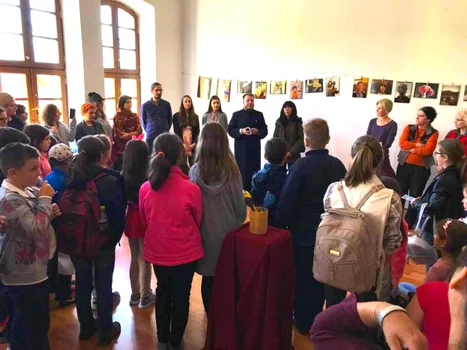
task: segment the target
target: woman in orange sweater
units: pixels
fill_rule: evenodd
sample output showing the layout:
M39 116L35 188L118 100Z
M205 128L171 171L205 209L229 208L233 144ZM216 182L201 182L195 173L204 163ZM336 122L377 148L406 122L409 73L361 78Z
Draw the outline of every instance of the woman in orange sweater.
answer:
M403 131L399 141L400 151L398 157L399 164L397 169L396 178L401 188L402 194L410 194L410 196L417 198L422 194L431 173L431 166L435 164L433 157L433 152L435 151L439 134L437 130L432 127L432 123L438 114L433 107L426 106L419 109L416 119L416 124L406 126ZM409 206L406 216L406 220L410 228L414 226L416 219L417 211Z

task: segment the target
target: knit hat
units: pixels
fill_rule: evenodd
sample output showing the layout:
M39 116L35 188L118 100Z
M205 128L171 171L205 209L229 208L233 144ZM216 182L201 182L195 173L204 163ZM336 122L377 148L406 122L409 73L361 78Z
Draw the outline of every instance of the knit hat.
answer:
M100 102L104 100L104 98L102 98L102 96L95 92L90 92L88 95L90 104L91 103L95 103Z
M54 159L58 162L60 163L72 157L73 153L70 147L62 143L59 143L50 148L50 149L48 153L49 158L53 158Z
M13 100L14 100L13 96L9 94L4 92L0 92L0 106L4 106L9 102Z

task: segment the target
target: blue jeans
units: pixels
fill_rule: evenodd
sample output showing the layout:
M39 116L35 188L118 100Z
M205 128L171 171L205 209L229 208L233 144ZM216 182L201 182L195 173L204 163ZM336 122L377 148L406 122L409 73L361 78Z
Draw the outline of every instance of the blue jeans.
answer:
M70 256L76 271L76 305L78 317L80 324L80 333L91 333L95 328L95 322L91 306L91 295L93 288L93 270L98 303L97 308L98 320L97 327L98 325L99 338L106 338L112 331L112 326L113 322L112 317L113 304L112 289L112 281L115 262L115 249L102 251L99 257L93 259L85 257L78 257Z
M12 301L14 309L13 319L11 325L9 341L12 350L49 350L50 348L48 337L49 326L50 322L49 309L49 280L44 281L36 284L20 286L7 286L7 292Z

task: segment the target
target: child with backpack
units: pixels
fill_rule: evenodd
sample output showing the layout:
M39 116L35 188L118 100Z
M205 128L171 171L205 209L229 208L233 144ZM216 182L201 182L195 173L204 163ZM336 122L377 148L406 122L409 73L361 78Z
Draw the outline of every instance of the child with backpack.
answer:
M45 181L37 193L33 192L30 187L35 186L38 180L40 161L40 155L37 149L28 145L14 142L0 149L0 168L7 178L3 182L0 189L0 216L6 217L6 225L0 235L0 276L2 284L6 286L7 294L12 302L14 309L9 338L11 350L46 350L50 349L48 338L49 322L49 286L47 278L47 263L55 251L55 235L51 223L52 219L60 213L57 206L52 204L52 197L56 191Z
M52 139L51 141L50 133L48 129L38 124L29 124L24 127L24 133L30 138L31 142L31 146L35 147L40 153L40 167L39 169L40 173L39 175L41 179L44 179L48 174L52 172L52 169L49 163L48 156L48 152L51 146Z
M72 276L74 273L74 269L71 261L68 255L61 253L57 251L55 255L49 262L49 278L56 293L55 299L58 301L60 306L66 306L74 303L76 299L72 296L71 285ZM63 188L65 176L69 169L73 157L73 153L70 147L62 143L61 143L51 147L48 153L49 158L49 162L52 168L52 172L44 179L49 183L56 192L53 198L53 203L57 202Z
M148 179L141 187L139 194L139 208L145 232L143 255L144 259L152 264L157 279L156 300L156 318L158 342L158 349L182 349L183 345L183 337L188 320L192 279L199 259L204 256L201 240L200 227L203 211L203 205L201 192L198 186L189 181L176 164L182 157L184 150L181 139L175 134L164 133L157 137L154 143L154 154L149 166Z
M326 213L317 231L313 269L314 277L325 284L326 306L329 307L339 303L345 299L347 291L356 292L360 301L375 301L380 295L383 279L383 271L385 266L385 255L391 255L399 246L402 240L400 225L402 213L401 199L393 190L385 188L376 175L376 170L384 156L382 147L378 140L371 136L361 136L353 144L351 150L352 161L349 169L343 181L334 183L330 185L324 197L324 201Z
M251 193L255 206L260 206L268 209L268 226L276 226L275 223L276 208L279 201L280 194L287 175L287 171L283 164L286 159L286 155L288 150L286 141L280 138L274 137L267 141L265 147L265 158L268 162L263 168L253 175L251 187Z
M59 206L63 214L55 223L58 233L60 251L70 255L76 271L76 304L80 328L79 339L89 339L98 331L98 346L107 346L120 335L121 328L120 323L112 321L112 282L115 260L115 247L122 235L124 226L126 203L124 189L119 180L107 170L102 167L105 151L104 143L98 138L94 136L84 136L78 143L78 154L73 161L69 171L65 178L64 189L59 200ZM93 315L90 302L94 279L97 292L97 312L98 316L97 325Z
M148 308L155 303L155 294L152 293L151 286L151 279L152 275L151 266L143 257L143 250L145 230L140 216L138 203L140 186L147 180L147 172L149 157L149 151L147 143L138 139L134 139L127 142L125 148L123 156L123 174L128 205L124 232L128 239L131 254L130 271L129 270L131 288L132 292L130 300L130 306L138 305L142 309Z

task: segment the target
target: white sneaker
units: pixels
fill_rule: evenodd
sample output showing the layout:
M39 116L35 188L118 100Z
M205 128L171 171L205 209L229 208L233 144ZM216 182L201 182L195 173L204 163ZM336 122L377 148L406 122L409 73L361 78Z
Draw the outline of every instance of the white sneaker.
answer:
M145 309L149 307L154 304L155 304L156 298L155 294L151 292L147 297L143 298L141 298L138 307L141 309Z

